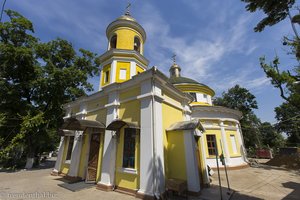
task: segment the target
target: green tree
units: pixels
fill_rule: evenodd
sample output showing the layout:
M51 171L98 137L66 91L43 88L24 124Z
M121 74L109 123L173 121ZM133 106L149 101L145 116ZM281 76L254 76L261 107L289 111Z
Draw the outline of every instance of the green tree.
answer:
M276 149L280 147L283 147L285 143L285 141L283 137L277 130L273 125L268 122L263 122L259 128L262 138L262 142L263 144L272 148Z
M290 146L300 146L300 111L296 107L289 103L284 103L278 107L275 108L276 116L276 117L279 122L276 126L278 130L288 135L287 141L287 145Z
M290 11L297 1L293 0L276 1L272 0L241 0L247 4L246 9L251 12L262 11L266 14L266 17L261 20L253 30L261 32L266 26L271 26L278 23L288 17L291 23L292 30L294 31L294 37L283 36L283 44L289 48L288 54L295 56L296 66L285 67L291 70L280 70L279 63L280 65L279 58L276 56L271 63L266 63L265 57L260 57L260 64L266 75L270 79L273 86L279 89L280 95L286 102L275 109L276 113L276 117L279 121L276 127L280 130L288 134L289 138L287 139L292 143L300 143L299 130L295 127L299 126L298 122L300 109L300 67L299 63L300 59L300 39L296 29L299 28L300 20L300 14L292 15ZM296 7L296 10L300 12L299 7Z
M56 39L49 42L41 42L38 38L34 36L34 29L32 23L27 19L15 11L7 10L6 13L10 20L0 24L0 112L6 118L0 121L0 137L2 142L0 156L0 161L8 166L12 165L16 160L20 160L27 157L27 167L31 167L30 163L33 157L45 151L54 150L59 138L56 133L62 122L63 111L62 105L80 96L85 95L85 91L92 91L92 85L88 82L88 78L96 75L97 71L98 65L95 61L95 54L83 49L75 50L70 42L60 39ZM16 150L19 152L17 156L15 154Z
M245 88L240 87L239 85L235 85L234 87L230 88L227 92L223 92L221 97L216 98L214 101L214 105L222 106L241 111L243 115L243 117L240 121L244 139L245 145L247 148L252 147L261 146L260 142L261 138L260 134L259 129L261 123L258 117L254 114L253 110L258 108L257 103L255 99L256 97L252 94Z
M246 3L246 10L250 12L263 11L266 16L258 23L254 29L257 33L263 31L266 26L271 26L283 20L288 16L289 16L289 9L295 4L295 0L240 0Z

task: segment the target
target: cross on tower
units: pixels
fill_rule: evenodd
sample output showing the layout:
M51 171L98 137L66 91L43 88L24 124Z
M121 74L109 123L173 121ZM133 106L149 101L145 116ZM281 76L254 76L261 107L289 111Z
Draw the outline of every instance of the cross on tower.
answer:
M125 15L130 15L130 11L131 3L127 3L129 4L126 6L126 11Z
M176 54L174 53L172 57L174 64L176 63Z

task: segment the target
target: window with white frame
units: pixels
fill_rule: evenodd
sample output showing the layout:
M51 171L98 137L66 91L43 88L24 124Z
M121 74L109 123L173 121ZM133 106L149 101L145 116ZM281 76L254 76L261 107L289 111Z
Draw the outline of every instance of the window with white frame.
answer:
M230 135L230 138L232 146L233 153L236 154L237 152L237 147L235 137L235 135Z
M74 136L69 136L68 145L67 153L66 160L66 161L71 160L72 151L74 142Z
M120 69L119 78L119 79L123 80L127 80L126 79L127 70L125 69Z

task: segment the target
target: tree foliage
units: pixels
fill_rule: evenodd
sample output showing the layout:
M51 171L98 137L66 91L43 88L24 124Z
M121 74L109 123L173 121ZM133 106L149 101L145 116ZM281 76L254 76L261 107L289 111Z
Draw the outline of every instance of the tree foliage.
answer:
M251 12L262 10L267 16L259 22L255 28L255 31L262 31L267 26L271 26L278 23L283 20L288 16L290 20L292 29L295 35L292 37L283 36L283 45L289 48L288 54L294 56L294 60L298 63L294 66L285 67L291 70L280 70L280 64L279 57L276 55L272 62L267 63L264 56L260 58L260 64L266 75L270 79L273 86L279 89L280 95L285 101L284 103L275 109L276 113L276 117L279 121L276 127L281 131L285 132L289 136L288 140L291 144L300 145L300 135L299 128L300 96L300 67L299 63L300 59L300 39L297 30L300 24L300 14L293 15L289 12L296 2L295 0L276 1L274 0L241 0L247 3L246 9ZM295 8L300 12L299 7Z
M22 157L32 157L37 155L44 151L54 150L59 138L56 133L62 122L63 110L62 105L80 96L85 95L85 91L92 91L92 85L88 82L88 78L94 76L97 72L98 65L95 61L95 54L83 49L75 50L70 42L59 38L48 42L41 42L34 34L33 24L27 19L15 11L7 10L6 13L9 17L9 21L0 23L0 121L0 142L2 141L0 157L0 161L5 162L11 159L18 159ZM17 148L20 153L17 158L13 156ZM5 157L7 154L9 158Z
M271 26L285 19L289 14L289 9L295 4L295 0L240 0L247 4L246 6L246 10L250 12L262 11L267 16L261 20L256 26L254 29L257 33L263 31L266 26Z
M282 147L285 145L285 141L283 137L273 125L268 122L263 122L259 128L261 135L262 139L262 143L267 146L271 148L277 148Z
M252 94L245 88L240 87L239 85L235 85L235 86L222 93L222 97L219 97L214 100L214 104L217 105L222 106L241 111L243 115L243 117L240 121L244 139L245 144L246 148L260 146L260 142L261 138L259 131L259 127L261 123L259 119L254 113L253 110L258 108L257 104L256 97Z

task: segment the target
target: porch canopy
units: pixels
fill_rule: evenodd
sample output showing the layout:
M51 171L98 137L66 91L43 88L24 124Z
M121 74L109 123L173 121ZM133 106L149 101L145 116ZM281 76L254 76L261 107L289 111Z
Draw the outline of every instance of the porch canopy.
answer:
M167 130L168 131L187 130L192 130L199 129L201 131L205 131L205 130L201 123L199 119L192 119L194 120L184 121L177 122L171 125Z
M59 136L72 135L74 135L74 132L70 130L66 130L60 129L58 131Z
M70 130L79 130L83 131L87 129L88 128L104 129L106 128L104 124L100 122L92 120L77 119L72 117L70 118L65 119L63 124L61 128L61 129Z
M106 127L106 130L117 131L123 127L123 126L127 125L129 127L127 128L139 129L140 129L140 128L137 123L133 122L128 122L118 119L117 119L113 121Z

